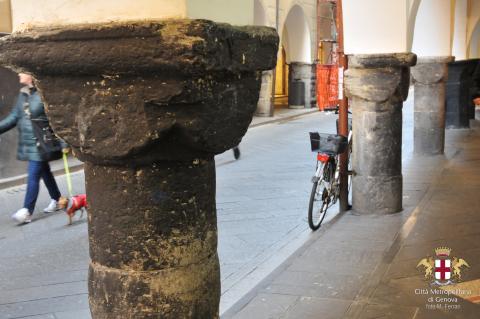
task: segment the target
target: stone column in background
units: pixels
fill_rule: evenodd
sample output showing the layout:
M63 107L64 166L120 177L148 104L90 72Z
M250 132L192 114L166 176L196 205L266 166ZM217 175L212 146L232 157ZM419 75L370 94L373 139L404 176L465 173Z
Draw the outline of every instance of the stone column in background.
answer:
M349 68L346 72L345 77L346 93L350 100L350 105L353 115L353 209L360 213L376 213L385 214L398 212L402 210L402 106L408 95L410 75L409 68L416 63L416 55L409 53L398 53L400 54L356 55L349 56Z
M257 105L261 80L261 71L275 67L278 38L274 29L259 27L233 27L204 20L161 20L149 22L70 26L63 28L37 29L0 40L0 61L12 67L33 73L47 106L47 112L54 130L71 145L78 157L87 163L85 168L89 209L89 232L91 263L88 282L90 306L93 318L219 318L220 276L217 252L217 236L214 156L238 144L247 130Z
M314 65L308 63L296 62L291 62L289 65L289 82L295 81L297 80L303 82L305 85L305 108L311 108L316 106L315 81L316 78L314 69Z
M443 154L445 141L446 87L446 83L448 76L448 63L453 61L453 57L449 56L447 57L425 57L419 58L416 66L412 68L412 76L414 80L414 152L418 154L427 155L432 155Z
M273 116L274 111L274 107L272 99L273 71L266 71L262 73L262 80L257 109L255 113L256 116L265 117L269 117Z
M24 174L27 169L26 162L17 160L18 130L15 128L0 136L0 180L5 179ZM17 74L6 68L0 67L0 120L1 120L8 116L16 102L21 87Z

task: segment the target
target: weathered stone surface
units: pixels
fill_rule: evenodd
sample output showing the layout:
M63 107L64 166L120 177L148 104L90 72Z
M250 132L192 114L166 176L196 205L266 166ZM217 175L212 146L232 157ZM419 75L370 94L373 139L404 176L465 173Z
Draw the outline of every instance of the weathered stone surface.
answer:
M350 99L350 103L353 114L353 159L352 163L354 172L352 189L353 193L353 210L362 213L394 213L402 210L402 174L401 170L402 136L402 105L408 94L409 74L409 67L415 63L417 57L413 54L387 54L383 55L358 55L349 56L349 68L345 73L346 94Z
M47 105L47 112L54 130L71 145L78 156L86 162L86 186L89 205L89 233L91 262L89 280L90 305L93 318L218 318L220 283L217 243L214 156L238 144L248 128L258 101L262 72L275 67L278 37L273 29L261 27L233 27L204 20L167 20L162 21L99 25L86 25L63 28L41 29L14 35L0 41L0 61L12 68L33 73Z
M124 23L126 22L101 25L94 24L41 28L13 35L3 38L1 46L4 53L0 53L2 63L14 65L39 75L54 74L74 75L78 74L87 75L132 74L161 72L162 74L196 76L200 77L206 73L223 72L236 73L270 69L275 66L276 57L269 54L277 45L277 36L274 29L265 27L235 27L225 24L220 24L205 20L160 20ZM84 45L87 40L89 45Z
M447 63L454 61L454 57L450 56L440 57L422 57L417 59L417 64L411 69L411 73L413 77L415 84L419 82L423 84L433 84L441 81L445 82L448 76Z
M268 28L234 27L202 20L176 20L145 23L79 26L69 29L40 30L8 37L1 42L0 60L6 64L29 70L39 79L38 87L56 88L42 91L53 127L75 150L82 160L116 163L127 157L134 162L151 161L162 159L183 159L220 153L238 144L247 129L256 106L261 74L257 71L274 68L276 58L267 54L275 49L277 38L274 30ZM128 129L133 119L136 129ZM175 130L180 134L168 134ZM141 153L147 147L148 154Z
M71 145L82 160L99 163L119 164L127 157L131 164L141 164L159 160L183 160L209 156L220 153L237 145L246 131L256 108L260 83L260 73L214 77L207 75L201 78L180 79L157 75L128 77L118 76L108 79L100 77L56 78L48 76L42 78L40 87L56 87L56 90L41 90L48 104L48 110L52 125L57 133Z
M448 68L447 63L452 62L454 58L449 56L447 57L430 57L420 58L417 65L411 69L415 87L414 96L414 152L418 154L429 155L434 155L443 154L444 150L445 130L446 95L446 81L448 77Z

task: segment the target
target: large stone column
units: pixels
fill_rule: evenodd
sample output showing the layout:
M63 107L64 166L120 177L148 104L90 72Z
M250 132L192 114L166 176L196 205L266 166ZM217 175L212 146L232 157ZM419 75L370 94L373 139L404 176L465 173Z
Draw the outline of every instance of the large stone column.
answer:
M346 72L345 77L346 93L350 100L350 105L353 115L353 187L353 209L360 213L379 213L384 214L402 211L402 167L401 163L402 145L402 105L408 94L409 80L409 67L415 64L416 55L409 53L399 54L377 54L353 55L349 56L349 68Z
M233 27L204 20L161 20L148 22L71 26L67 28L39 29L0 40L0 61L21 70L32 72L37 80L54 130L71 145L79 158L87 162L86 173L90 249L89 298L93 318L218 318L220 291L220 279L217 245L214 156L238 144L248 128L257 104L261 80L261 71L275 67L278 38L274 29L258 27Z
M418 59L416 66L412 68L412 76L414 80L414 152L418 154L427 155L434 155L443 154L445 141L446 83L448 76L448 63L453 61L454 57L449 56L445 57L423 57Z

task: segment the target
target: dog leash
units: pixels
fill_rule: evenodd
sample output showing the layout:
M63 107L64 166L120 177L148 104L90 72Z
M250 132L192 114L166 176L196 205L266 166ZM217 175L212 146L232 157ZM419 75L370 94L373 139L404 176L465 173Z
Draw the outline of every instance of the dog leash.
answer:
M67 154L65 153L63 153L63 157L64 167L66 175L67 181L67 186L70 198L74 197L73 196L72 185L70 172L68 163Z

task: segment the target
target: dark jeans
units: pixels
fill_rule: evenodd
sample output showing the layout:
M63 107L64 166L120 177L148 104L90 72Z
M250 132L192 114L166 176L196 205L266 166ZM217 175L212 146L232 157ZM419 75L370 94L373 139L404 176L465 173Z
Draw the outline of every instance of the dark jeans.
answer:
M28 166L28 175L27 192L25 198L24 204L24 208L27 208L32 215L35 207L39 192L39 186L40 178L42 178L48 190L49 194L52 199L57 200L60 198L61 194L59 190L54 177L50 170L50 166L48 162L40 161L29 161Z

